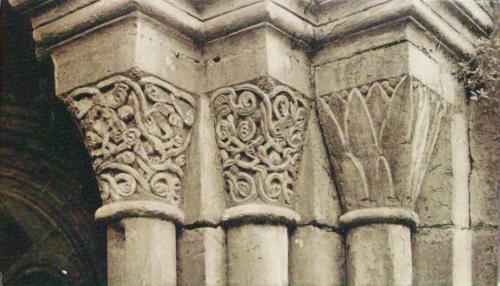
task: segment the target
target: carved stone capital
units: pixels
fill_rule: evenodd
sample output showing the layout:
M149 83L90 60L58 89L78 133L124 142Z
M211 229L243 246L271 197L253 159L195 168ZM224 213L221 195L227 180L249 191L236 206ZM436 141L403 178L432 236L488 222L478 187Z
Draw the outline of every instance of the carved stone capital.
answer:
M441 121L447 106L446 102L436 93L409 75L403 76L325 95L318 99L318 110L323 131L345 212L369 208L384 210L388 208L398 208L412 211L417 201L439 132ZM386 217L392 221L397 220L398 216L387 213L375 216L380 219ZM416 222L411 211L406 220Z
M250 203L267 204L290 207L294 198L294 188L297 178L298 167L301 157L310 106L305 96L285 86L277 84L269 77L264 77L256 84L248 83L220 89L212 94L212 104L215 117L215 129L217 142L220 150L225 186L231 206Z
M181 198L181 180L184 174L183 167L186 163L185 151L190 141L191 129L195 119L195 98L190 95L155 77L142 76L140 72L134 71L127 75L115 75L94 85L78 88L67 95L64 99L76 117L81 127L85 142L92 159L93 166L98 179L103 204L120 201L141 200L155 200L177 207Z

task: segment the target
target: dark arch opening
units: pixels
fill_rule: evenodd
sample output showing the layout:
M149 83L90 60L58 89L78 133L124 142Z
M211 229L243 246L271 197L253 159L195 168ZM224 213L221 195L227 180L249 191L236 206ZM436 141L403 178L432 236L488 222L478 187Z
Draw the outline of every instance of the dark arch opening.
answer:
M2 68L0 99L0 267L5 285L106 285L106 227L95 223L93 217L95 211L101 204L96 180L92 170L90 160L78 130L65 106L55 95L54 88L53 67L50 59L43 59L40 63L36 58L30 22L28 18L12 10L6 1L1 1L0 16Z
M15 262L15 258L20 256L28 250L31 245L29 238L22 228L9 213L2 209L0 204L0 255L0 269L7 269Z

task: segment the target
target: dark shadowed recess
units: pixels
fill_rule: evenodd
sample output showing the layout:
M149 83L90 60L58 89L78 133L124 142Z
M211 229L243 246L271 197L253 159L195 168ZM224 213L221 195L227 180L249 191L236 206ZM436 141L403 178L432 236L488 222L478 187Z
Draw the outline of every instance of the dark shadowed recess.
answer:
M0 63L2 67L0 99L0 269L3 285L106 285L106 252L105 227L96 223L93 218L95 211L101 204L95 179L88 156L79 132L70 114L54 94L53 68L49 58L36 61L29 18L11 10L6 1L1 1L1 47L2 55Z

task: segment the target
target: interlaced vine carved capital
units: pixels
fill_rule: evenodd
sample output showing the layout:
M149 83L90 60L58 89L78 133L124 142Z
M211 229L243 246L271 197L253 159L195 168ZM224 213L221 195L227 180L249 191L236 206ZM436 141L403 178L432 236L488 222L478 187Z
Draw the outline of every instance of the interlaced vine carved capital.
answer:
M79 88L72 92L65 100L77 118L83 131L86 145L90 153L99 184L103 203L121 200L138 199L161 199L175 206L179 204L181 193L181 180L186 159L184 152L190 142L191 128L195 119L195 99L190 95L177 89L166 82L153 77L127 77L118 75L100 82L94 86Z
M212 95L212 105L216 119L215 123L216 139L221 153L225 186L233 205L256 201L287 206L291 205L293 201L294 189L305 136L309 110L309 105L302 95L285 86L275 85L271 78L263 78L258 85L250 84L244 84L220 89Z
M448 106L441 96L410 76L404 76L322 96L318 100L318 109L320 120L343 203L347 211L363 208L376 207L398 207L412 210L417 200L438 136L442 119Z

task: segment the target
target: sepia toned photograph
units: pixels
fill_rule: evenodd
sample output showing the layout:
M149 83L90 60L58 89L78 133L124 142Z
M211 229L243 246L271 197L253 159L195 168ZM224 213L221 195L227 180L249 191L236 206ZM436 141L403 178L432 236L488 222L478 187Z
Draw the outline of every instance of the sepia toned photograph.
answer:
M500 0L0 0L0 286L465 286L500 286L500 80Z

